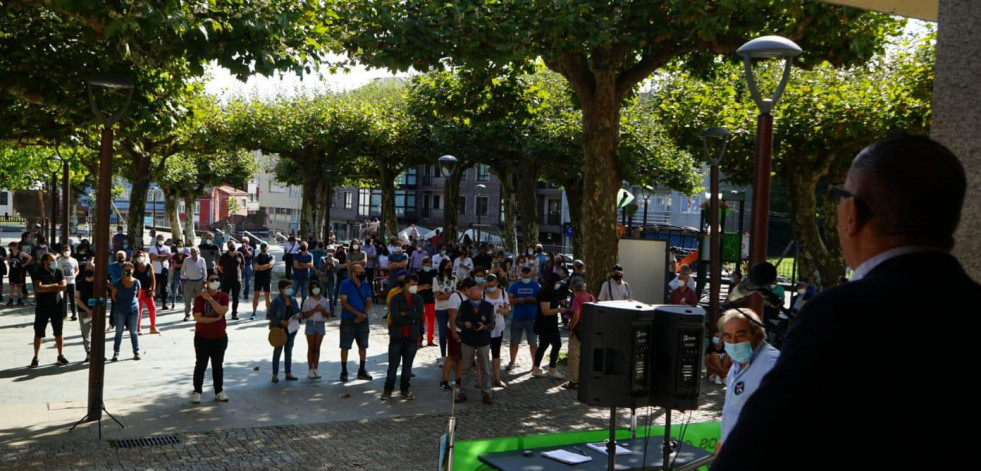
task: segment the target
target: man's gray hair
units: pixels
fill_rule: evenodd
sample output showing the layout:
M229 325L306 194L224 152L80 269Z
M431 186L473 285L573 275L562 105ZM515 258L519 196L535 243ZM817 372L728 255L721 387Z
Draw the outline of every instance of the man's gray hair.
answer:
M759 316L751 310L746 309L730 309L724 312L717 323L717 327L720 332L724 331L724 325L729 321L736 318L750 318L745 320L749 323L750 330L753 335L765 337L765 330L761 324Z

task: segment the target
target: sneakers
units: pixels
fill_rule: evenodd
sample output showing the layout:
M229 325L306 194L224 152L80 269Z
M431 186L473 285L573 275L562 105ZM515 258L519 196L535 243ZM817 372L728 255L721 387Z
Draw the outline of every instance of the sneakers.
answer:
M113 356L111 359L112 362L117 362L118 360L118 352L114 352Z
M227 394L223 391L216 394L215 400L219 402L228 402L229 398Z
M348 380L348 375L347 371L342 371L340 375L339 380L342 382L347 382Z
M715 378L714 383L717 385L723 385L724 383L721 378L717 375L715 375Z
M493 385L494 387L503 388L507 388L507 384L505 382L498 380L496 381L494 381Z
M407 401L412 400L415 398L413 394L409 391L403 391L400 393L400 397L403 401Z
M231 320L239 320L238 316L236 315L238 314L233 314L231 318Z
M299 378L291 374L287 374L284 378L288 381L297 381L298 379Z
M482 402L487 405L492 405L493 403L492 399L489 393L483 393L482 398Z
M438 346L433 342L429 342L425 345L428 347L433 347Z
M77 315L72 315L71 319L72 321L76 321L78 320Z
M62 365L67 365L71 362L64 357L64 355L59 355L57 358L57 364Z
M515 369L515 363L511 362L512 363L508 363L506 367L506 371L511 371Z
M194 404L198 404L201 402L202 394L197 392L193 392L191 398L191 403Z
M445 359L444 357L440 357L437 359L436 366L438 368L442 367L445 361Z
M364 369L360 369L357 375L357 379L362 380L367 380L369 381L373 379Z
M550 371L545 375L549 378L554 379L565 379L564 375L563 375L557 371Z
M273 376L271 381L274 383L278 383L279 381L279 380L278 376Z
M560 386L565 389L576 390L578 389L578 383L574 383L574 382L569 381L565 383Z
M134 360L137 361L141 360L141 356L140 356L139 352L134 352Z
M39 361L37 357L33 357L31 362L28 368L37 368L39 365Z
M321 376L318 369L314 369L314 372L315 378L320 379L321 377Z
M190 318L190 316L185 316L182 321L185 322L187 322Z
M448 381L441 381L439 384L439 388L444 391L451 391L454 389L449 385Z
M309 369L308 372L308 379L314 379L317 377L313 369Z
M257 315L253 314L251 315L249 320L256 320L256 316Z
M531 372L532 377L541 378L546 377L546 374L539 368L533 368Z
M391 398L392 392L390 391L384 391L380 397L381 402L382 401L385 401Z

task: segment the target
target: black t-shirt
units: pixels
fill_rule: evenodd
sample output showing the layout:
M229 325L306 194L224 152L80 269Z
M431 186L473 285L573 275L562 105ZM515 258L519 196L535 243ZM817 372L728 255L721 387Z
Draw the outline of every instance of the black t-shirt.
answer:
M139 281L143 290L146 291L151 289L153 281L151 280L154 276L152 268L149 264L145 264L145 271L141 272L139 268L134 268L133 273L133 277Z
M244 265L244 259L241 253L237 252L230 253L226 252L219 257L218 264L222 268L221 281L224 282L229 283L240 282L241 280L241 269Z
M336 257L338 261L338 276L346 278L348 274L348 270L346 266L346 253L337 253Z
M64 298L64 292L45 292L36 294L36 305L39 310L44 306L47 310L52 306L57 306ZM63 273L60 269L48 270L39 267L34 276L39 284L51 284L58 283L64 279Z
M707 344L705 354L706 355L713 353L717 353L720 354L724 353L724 344L720 342L718 346L712 344L711 338L706 342Z
M416 273L419 278L418 285L433 285L436 274L436 270L434 269L429 271L422 270ZM419 291L423 298L424 304L431 304L435 303L434 293L432 289L427 289Z
M78 262L79 266L84 266L93 258L93 254L88 246L83 250L80 248L73 254Z
M272 256L267 253L262 253L260 252L254 256L254 260L255 264L262 266L268 264L273 260ZM272 270L265 270L263 271L255 271L255 278L262 280L266 279L270 279Z
M493 257L485 252L481 252L473 258L473 262L475 267L480 266L486 269L490 269L493 259Z
M94 283L85 280L84 272L77 277L76 285L76 289L81 303L88 307L88 300L92 298L94 287Z
M553 290L551 291L542 289L539 293L536 299L536 315L534 329L536 333L541 333L558 332L558 321L559 315L545 316L541 309L541 302L549 302L549 307L553 309L559 307L559 293Z

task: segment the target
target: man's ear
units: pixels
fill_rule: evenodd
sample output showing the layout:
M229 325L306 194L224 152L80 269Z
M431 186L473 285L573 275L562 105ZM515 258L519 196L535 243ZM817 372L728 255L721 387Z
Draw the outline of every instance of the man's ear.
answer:
M868 222L868 220L862 212L860 206L854 198L841 199L840 205L842 210L839 215L843 220L839 221L839 225L845 235L853 236L859 233Z

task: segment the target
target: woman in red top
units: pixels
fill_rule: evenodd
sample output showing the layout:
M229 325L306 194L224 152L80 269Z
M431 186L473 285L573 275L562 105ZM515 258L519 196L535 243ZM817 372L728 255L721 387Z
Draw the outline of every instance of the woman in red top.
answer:
M223 358L228 342L225 315L228 311L229 299L227 294L219 291L221 285L220 278L216 273L208 276L206 289L194 298L193 316L196 323L194 343L196 360L193 376L193 386L192 403L200 403L204 378L204 374L210 359L213 375L213 383L216 395L215 400L222 402L228 402L228 396L223 391Z

